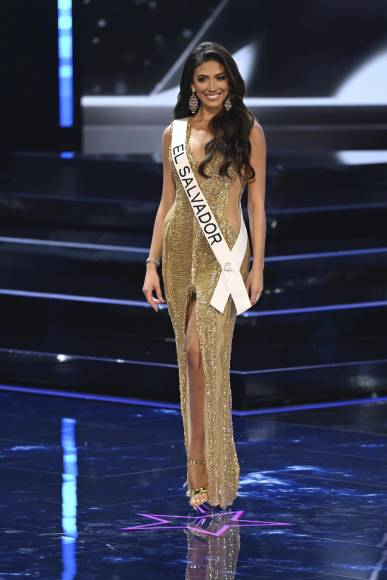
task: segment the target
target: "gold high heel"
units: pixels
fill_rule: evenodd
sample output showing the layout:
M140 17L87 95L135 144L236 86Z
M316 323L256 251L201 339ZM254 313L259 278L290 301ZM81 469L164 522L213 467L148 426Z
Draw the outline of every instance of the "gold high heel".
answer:
M207 503L207 498L199 503L193 503L193 501L198 495L203 494L208 494L208 488L204 487L198 487L200 488L187 489L186 496L190 498L190 504L194 509L198 509L202 511L199 506L202 506ZM187 465L194 464L206 464L206 459L198 460L195 459L187 461ZM188 485L188 479L187 481L187 487Z

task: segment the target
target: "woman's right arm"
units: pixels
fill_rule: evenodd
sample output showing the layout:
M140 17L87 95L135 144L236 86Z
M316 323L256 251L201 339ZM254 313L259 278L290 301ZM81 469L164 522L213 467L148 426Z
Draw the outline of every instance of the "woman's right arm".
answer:
M163 180L162 193L154 224L152 237L149 254L151 258L161 259L162 254L163 234L163 228L166 216L175 201L175 196L176 192L171 170L169 159L169 149L171 142L171 124L164 131L162 137L163 175ZM161 293L160 279L157 270L157 265L153 262L146 263L146 273L144 283L142 290L146 297L147 301L157 313L158 311L157 304L165 301ZM151 294L155 291L157 299Z

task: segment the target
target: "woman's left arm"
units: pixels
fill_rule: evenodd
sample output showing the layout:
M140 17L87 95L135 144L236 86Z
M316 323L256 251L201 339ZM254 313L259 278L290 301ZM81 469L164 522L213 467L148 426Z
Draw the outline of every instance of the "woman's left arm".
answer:
M257 302L257 295L263 292L263 277L266 231L265 196L266 172L266 142L264 132L262 126L255 120L254 124L250 132L250 140L251 146L250 163L255 171L255 176L254 180L248 183L248 214L252 245L253 262L246 282L246 286L249 293L250 300L253 305Z

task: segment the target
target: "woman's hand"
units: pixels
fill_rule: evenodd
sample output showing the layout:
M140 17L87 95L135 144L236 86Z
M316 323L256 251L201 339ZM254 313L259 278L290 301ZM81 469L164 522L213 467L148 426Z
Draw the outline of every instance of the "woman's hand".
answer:
M157 272L156 268L152 263L148 263L144 283L142 290L146 297L147 301L156 312L158 312L157 304L164 303L166 302L162 296L160 282L160 278ZM153 297L153 291L155 291L157 298Z
M263 291L263 270L256 270L252 268L249 272L246 281L246 288L249 295L249 298L252 305L255 305L259 299Z

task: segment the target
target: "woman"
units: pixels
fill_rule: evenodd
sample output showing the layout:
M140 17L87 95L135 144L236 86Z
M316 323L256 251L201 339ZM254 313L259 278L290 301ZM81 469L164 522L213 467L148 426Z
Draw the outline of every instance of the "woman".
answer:
M263 129L243 103L245 85L234 60L225 48L215 42L203 42L192 51L183 67L178 98L174 111L174 121L164 130L162 138L163 160L163 186L161 200L156 216L143 288L148 303L158 312L157 305L164 302L157 267L162 256L162 274L169 313L175 334L179 376L180 398L187 458L187 494L190 498L190 505L200 511L204 508L219 506L224 509L231 505L237 494L240 470L234 442L231 409L230 368L231 345L236 315L257 302L263 290L264 251L266 231L265 208L266 143ZM249 271L251 252L241 209L241 197L248 184L248 211L253 254L252 266ZM224 263L216 256L217 241L221 241ZM239 263L231 252L239 251ZM235 290L241 280L243 292ZM179 170L180 154L184 160ZM217 227L219 233L208 235ZM202 202L194 207L194 199Z

